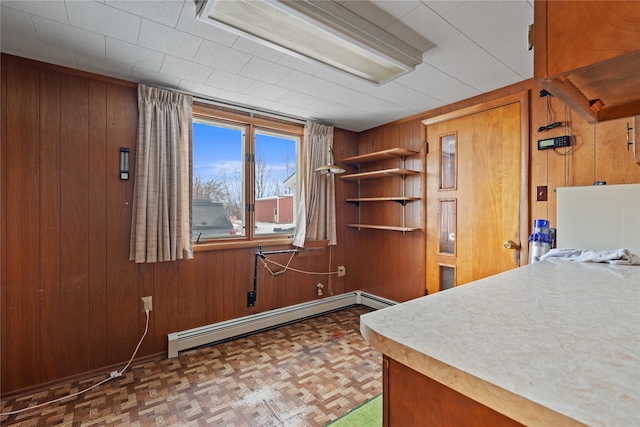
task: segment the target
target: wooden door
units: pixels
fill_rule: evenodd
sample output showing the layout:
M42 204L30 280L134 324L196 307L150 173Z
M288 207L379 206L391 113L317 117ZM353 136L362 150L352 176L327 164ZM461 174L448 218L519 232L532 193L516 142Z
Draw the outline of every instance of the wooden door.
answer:
M526 202L526 183L521 172L527 166L522 155L525 150L523 126L522 102L517 101L441 121L426 121L429 150L427 158L427 290L429 294L454 286L460 285L520 266L522 255L527 253L520 245L528 246L521 225L522 217Z

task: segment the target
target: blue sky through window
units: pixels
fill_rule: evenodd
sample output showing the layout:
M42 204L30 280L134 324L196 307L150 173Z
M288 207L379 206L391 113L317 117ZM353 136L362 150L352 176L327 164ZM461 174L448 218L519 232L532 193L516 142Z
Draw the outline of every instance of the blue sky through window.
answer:
M235 128L193 122L193 171L194 177L200 176L204 180L218 178L224 175L227 180L234 181L242 179L242 130ZM295 172L296 160L296 140L258 132L256 134L256 159L261 159L273 176L274 180L282 184L287 177Z

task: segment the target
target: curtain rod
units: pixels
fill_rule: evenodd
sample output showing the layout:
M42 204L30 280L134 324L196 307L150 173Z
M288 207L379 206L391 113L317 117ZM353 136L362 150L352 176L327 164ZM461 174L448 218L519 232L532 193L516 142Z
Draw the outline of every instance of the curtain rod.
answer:
M228 103L209 98L205 98L201 95L186 91L175 89L159 86L154 86L161 89L162 89L179 93L193 97L194 101L209 105L233 109L240 111L246 112L253 116L254 114L272 118L303 125L307 123L306 119L288 116L285 116L265 111L257 110L257 109Z

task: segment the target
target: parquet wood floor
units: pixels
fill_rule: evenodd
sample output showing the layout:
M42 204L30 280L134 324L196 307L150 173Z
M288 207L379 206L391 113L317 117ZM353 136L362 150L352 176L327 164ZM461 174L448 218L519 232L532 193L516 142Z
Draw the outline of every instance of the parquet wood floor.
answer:
M378 394L382 392L381 355L364 341L359 332L359 316L369 311L366 307L358 306L227 342L183 352L177 358L154 361L135 365L123 375L77 397L20 414L0 417L0 426L199 426L255 427L260 426L322 426ZM0 400L0 413L8 412L41 403L85 388L102 380L103 376L90 379L62 384L32 394L16 396Z

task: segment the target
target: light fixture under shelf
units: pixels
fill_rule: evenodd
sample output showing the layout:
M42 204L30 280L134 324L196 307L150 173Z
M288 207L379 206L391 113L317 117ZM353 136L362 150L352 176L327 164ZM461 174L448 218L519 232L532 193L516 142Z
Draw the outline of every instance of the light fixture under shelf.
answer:
M331 0L203 0L197 16L200 21L215 25L298 57L322 63L379 85L412 70L422 62L422 52Z
M328 164L317 168L315 171L318 172L322 174L340 174L345 172L345 169L337 165L333 164Z

